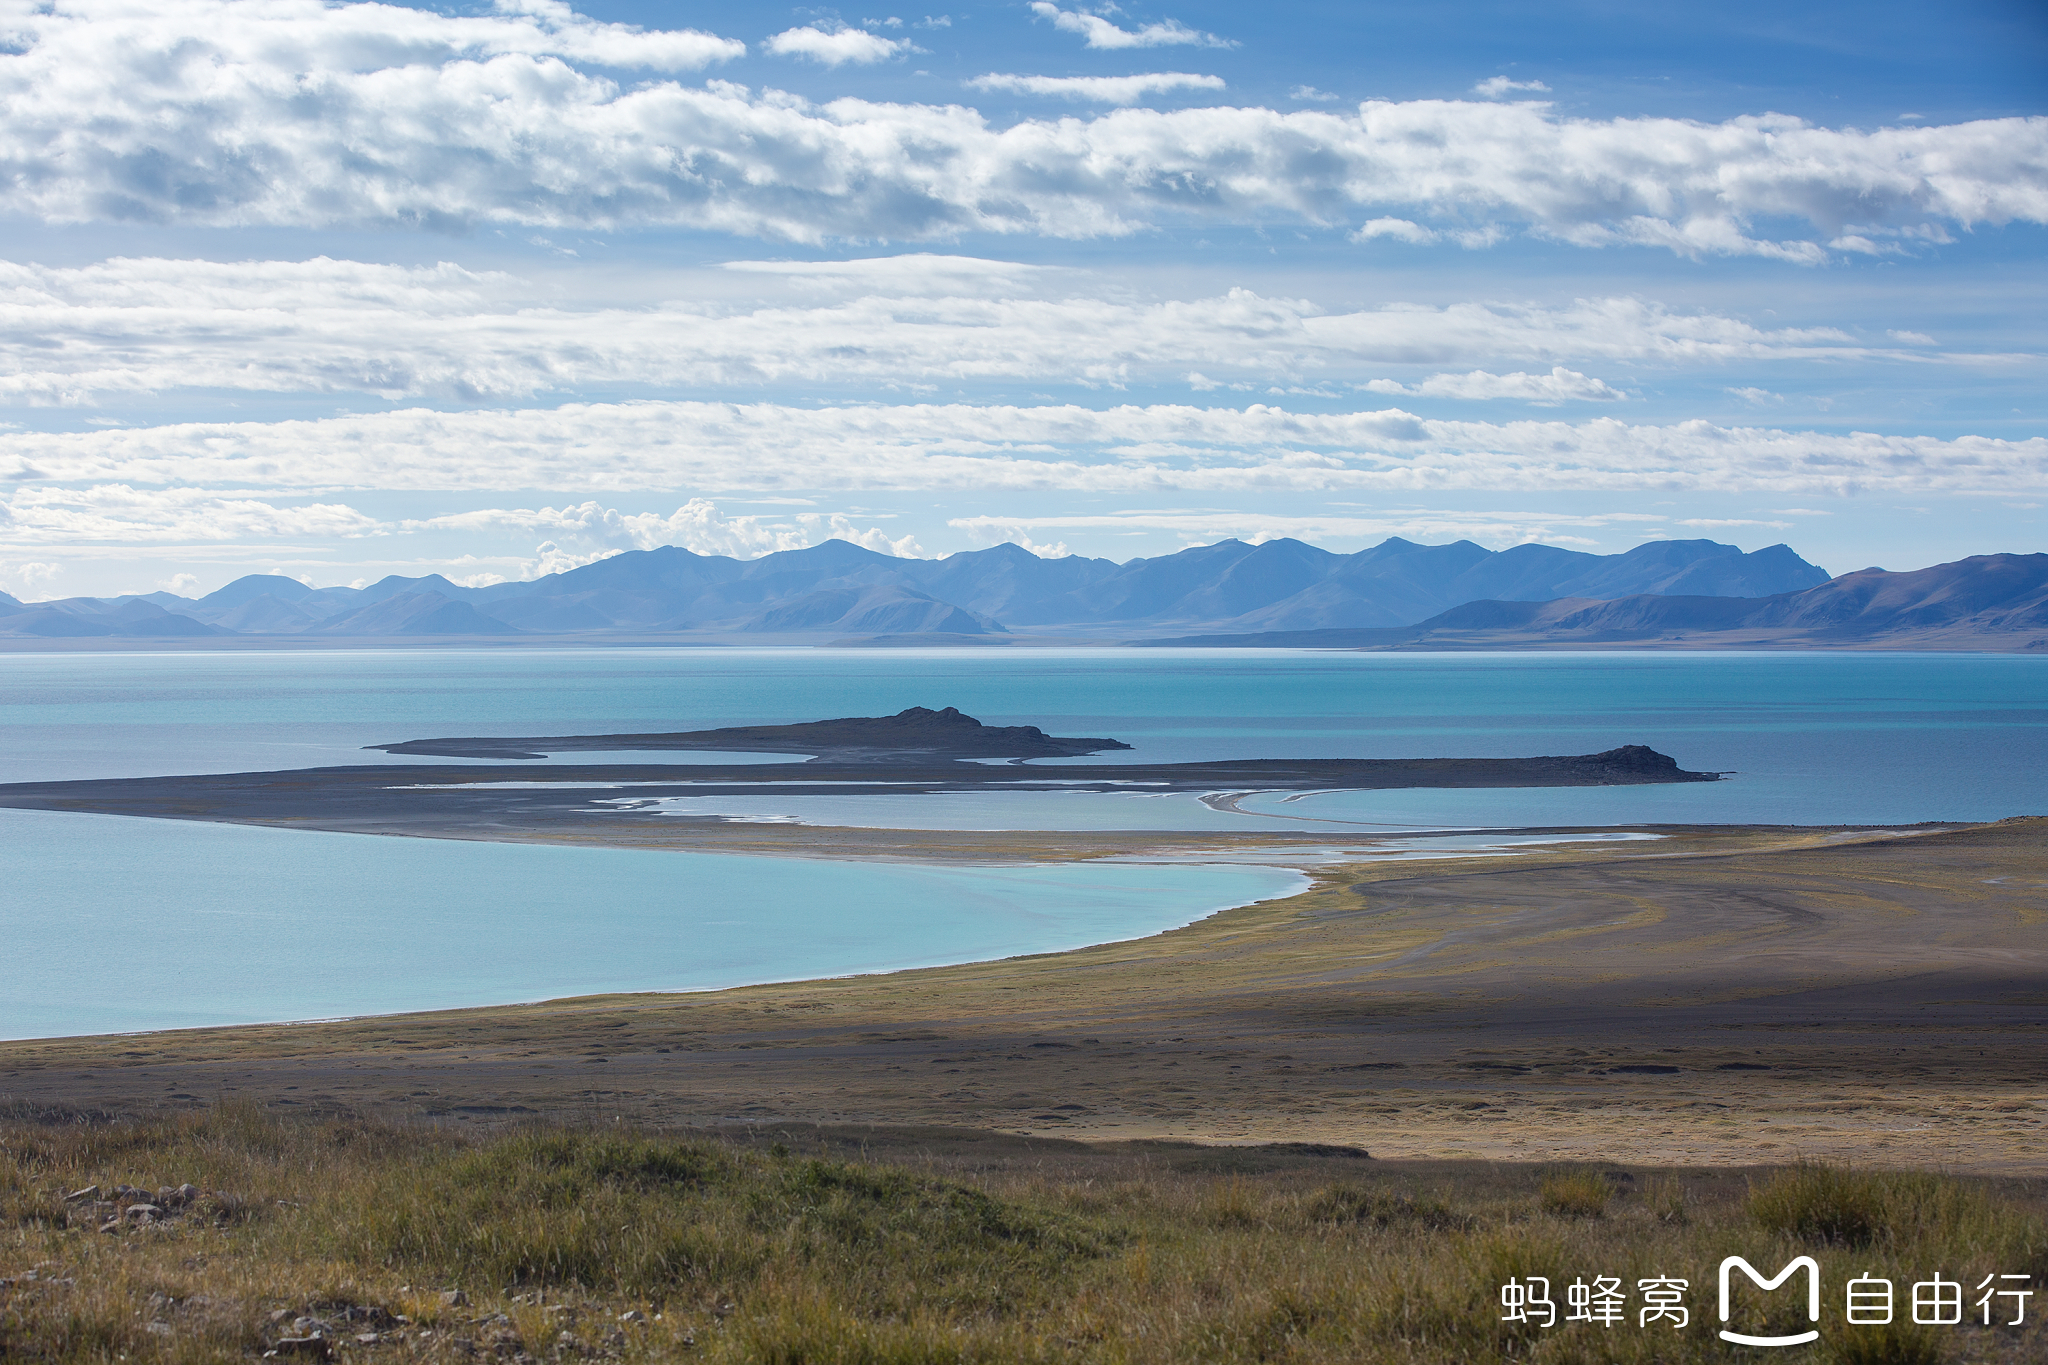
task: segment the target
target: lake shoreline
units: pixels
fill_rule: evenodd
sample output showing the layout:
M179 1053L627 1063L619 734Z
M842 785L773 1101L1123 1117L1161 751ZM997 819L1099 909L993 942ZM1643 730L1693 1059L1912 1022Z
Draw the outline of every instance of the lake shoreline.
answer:
M2027 1024L2048 953L2048 820L2022 819L1946 830L1779 833L1697 830L1656 846L1551 846L1513 856L1315 867L1309 891L1238 906L1147 938L949 966L692 993L620 994L338 1020L0 1043L0 1090L18 1103L161 1111L237 1097L304 1113L357 1112L476 1124L597 1110L654 1126L720 1123L934 1124L1099 1140L1330 1141L1367 1147L1377 1155L1739 1163L1793 1154L2011 1171L2048 1169L2048 1037Z

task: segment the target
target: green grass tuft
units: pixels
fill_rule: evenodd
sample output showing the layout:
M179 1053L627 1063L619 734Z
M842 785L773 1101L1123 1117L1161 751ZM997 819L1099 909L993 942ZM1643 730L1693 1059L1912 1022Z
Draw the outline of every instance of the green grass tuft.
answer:
M1614 1191L1604 1177L1594 1172L1572 1171L1549 1175L1542 1180L1538 1191L1541 1204L1546 1211L1563 1217L1598 1218L1603 1216Z
M1892 1230L1891 1191L1884 1175L1816 1164L1805 1164L1774 1174L1752 1191L1748 1201L1749 1212L1759 1227L1804 1241L1860 1248L1889 1238Z

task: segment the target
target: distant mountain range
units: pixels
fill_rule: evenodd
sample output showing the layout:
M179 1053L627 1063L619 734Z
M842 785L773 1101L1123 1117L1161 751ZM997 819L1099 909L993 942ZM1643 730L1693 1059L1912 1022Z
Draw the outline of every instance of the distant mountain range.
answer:
M0 637L187 639L237 637L283 640L761 637L1001 644L1022 638L1253 643L1391 644L1458 637L1591 642L1703 631L1776 631L1783 638L1871 636L1905 629L2012 633L2040 628L2044 555L1982 557L1904 575L1871 570L1834 579L1781 544L1751 553L1708 540L1658 541L1606 556L1529 544L1494 553L1467 541L1432 547L1397 539L1345 556L1289 539L1251 545L1235 540L1127 563L1077 557L1046 559L1009 544L934 560L896 559L840 540L745 561L672 547L628 552L541 579L468 588L438 576L387 579L363 588L313 588L288 577L252 574L196 600L167 593L24 603L0 593Z
M1641 594L1606 600L1570 596L1545 602L1488 600L1466 603L1409 627L1222 634L1149 640L1142 643L1181 646L1435 649L1648 644L1670 647L1720 648L1873 646L1906 649L1949 648L2048 651L2048 554L1997 554L1901 573L1867 568L1805 591L1756 598Z
M389 578L363 588L313 588L291 578L251 574L197 600L166 593L25 603L0 594L0 633L19 636L180 638L224 635L313 638L738 635L989 637L1019 632L1104 638L1197 630L1233 632L1403 626L1475 599L1542 600L1673 593L1760 596L1825 584L1829 576L1782 545L1751 553L1707 540L1654 542L1608 557L1531 544L1493 553L1468 541L1429 547L1396 538L1354 555L1337 555L1291 539L1250 545L1234 540L1128 563L1078 557L1046 559L1009 544L932 560L899 559L837 540L745 561L672 547L629 552L538 579L469 589L441 577Z

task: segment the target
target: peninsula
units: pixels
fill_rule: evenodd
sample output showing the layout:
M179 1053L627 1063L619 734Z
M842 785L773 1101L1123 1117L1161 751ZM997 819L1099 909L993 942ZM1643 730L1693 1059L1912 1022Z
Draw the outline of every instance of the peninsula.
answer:
M1684 771L1671 757L1637 744L1588 755L1433 759L1286 758L1176 763L1063 764L1035 769L1028 760L1130 749L1116 739L1055 737L1031 726L991 727L951 708L913 708L893 715L665 734L429 739L370 746L394 755L523 761L566 752L697 751L811 755L791 762L555 765L506 782L493 767L382 763L280 771L0 785L0 806L423 837L817 854L952 858L967 852L959 838L926 831L816 830L801 826L736 824L724 816L679 814L665 803L692 797L910 795L996 791L1200 793L1438 788L1584 787L1716 781L1719 773ZM1095 834L1035 833L1015 856L1099 856L1149 841ZM1205 844L1295 842L1327 836L1203 834Z

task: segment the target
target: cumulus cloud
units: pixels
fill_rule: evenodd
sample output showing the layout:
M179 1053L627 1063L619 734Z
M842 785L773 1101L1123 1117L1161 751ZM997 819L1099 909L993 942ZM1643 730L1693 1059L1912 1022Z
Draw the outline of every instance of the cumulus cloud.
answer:
M46 561L0 561L0 584L22 593L46 594L50 583L64 573L63 566Z
M745 55L745 43L696 30L655 30L591 20L556 0L501 0L487 16L455 16L407 6L378 3L325 4L318 0L182 0L139 7L120 0L58 0L50 5L9 5L5 22L11 46L42 51L47 58L99 54L136 44L128 59L177 84L179 63L195 56L252 74L269 70L283 79L301 78L300 93L317 97L321 76L344 73L362 74L504 57L550 58L605 67L673 72L691 71ZM174 55L180 45L202 43L204 54Z
M841 539L896 557L923 557L914 536L890 537L878 526L861 527L841 513L802 513L780 518L758 515L722 516L713 501L693 497L671 514L625 513L593 501L557 509L485 509L400 523L400 531L468 531L513 529L541 533L568 540L588 551L578 564L626 551L678 545L696 552L745 559ZM551 541L545 543L527 578L561 570L539 566L543 561L573 558L573 554Z
M1132 30L1122 29L1101 16L1080 11L1064 11L1046 0L1034 0L1030 7L1034 14L1053 23L1058 30L1083 36L1086 47L1111 50L1178 45L1213 47L1234 47L1237 43L1186 26L1171 18Z
M763 44L764 50L774 55L806 58L828 67L850 64L873 64L902 54L921 50L907 40L891 40L857 28L822 29L807 25L790 29L766 39Z
M664 52L663 63L715 59L738 48L712 36L617 33L562 11L467 20L390 7L292 0L170 0L140 9L119 0L67 0L14 13L0 61L0 209L46 220L236 225L402 224L455 227L482 222L597 228L667 225L791 240L951 238L972 231L1078 238L1132 233L1169 221L1406 222L1469 246L1517 229L1581 246L1652 246L1691 256L1748 253L1816 263L1845 235L1910 246L1945 226L2048 221L2048 118L2007 118L1936 127L1828 129L1776 114L1705 123L1675 119L1571 119L1533 102L1372 101L1351 110L1133 109L994 127L972 108L841 99L815 105L783 92L657 81L626 87L574 64ZM1807 222L1811 236L1779 240L1753 232L1755 222ZM1050 8L1056 21L1122 33L1104 19Z
M1560 362L1654 364L1859 360L2008 369L2020 358L1867 347L1837 329L1766 329L1726 316L1675 312L1641 298L1589 299L1558 308L1482 303L1325 313L1312 302L1233 290L1216 297L1143 303L1104 299L1099 288L1069 297L1031 297L1072 283L1059 272L1007 262L918 255L846 262L729 261L723 269L813 298L712 308L692 297L635 307L538 305L544 285L506 273L337 261L259 262L117 259L77 268L0 263L0 401L76 405L115 396L197 389L502 399L595 384L748 385L803 381L897 385L1008 379L1060 380L1103 387L1200 373L1208 384L1340 379L1394 394L1560 402L1618 396ZM1384 379L1386 365L1475 368L1475 375L1439 375L1412 386ZM1500 364L1549 365L1550 374L1486 373Z
M1387 237L1415 244L1424 244L1437 241L1437 233L1410 220L1394 217L1380 217L1365 221L1350 235L1353 241L1364 242L1383 237Z
M1539 80L1517 81L1504 76L1495 76L1476 83L1472 88L1472 93L1488 99L1497 99L1515 91L1525 91L1541 93L1548 93L1551 87Z
M1372 392L1469 400L1516 399L1547 406L1569 401L1619 401L1628 396L1599 379L1557 365L1549 374L1535 375L1519 372L1503 375L1477 370L1464 374L1437 374L1411 386L1384 379L1368 382L1360 387Z
M640 402L454 413L417 409L307 421L184 424L89 432L0 434L0 481L320 490L356 487L398 491L514 488L728 492L878 489L1110 492L1141 490L1307 492L1455 489L1747 489L1836 493L1942 491L2026 493L2048 482L2048 438L1938 437L1731 427L1700 421L1638 426L1616 420L1477 422L1423 419L1400 409L1308 414L1258 403L1245 408L916 405L799 408L770 404Z
M972 88L1004 91L1120 105L1133 105L1151 94L1180 89L1225 89L1225 81L1218 76L1188 73L1165 72L1105 77L1057 77L990 73L965 82Z

